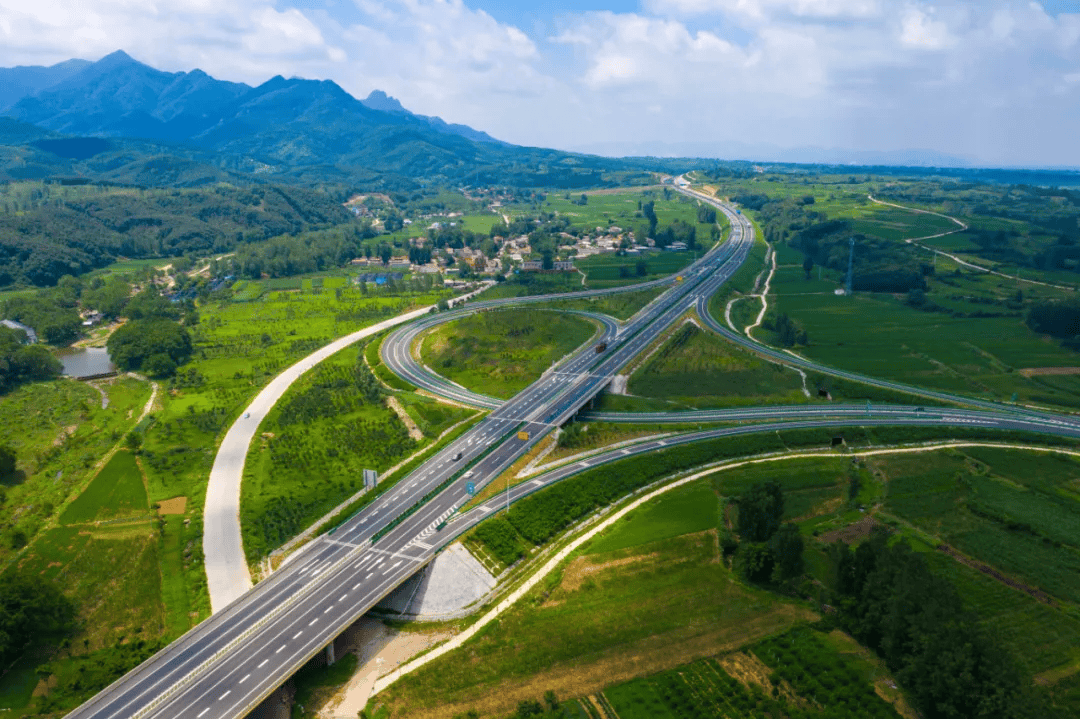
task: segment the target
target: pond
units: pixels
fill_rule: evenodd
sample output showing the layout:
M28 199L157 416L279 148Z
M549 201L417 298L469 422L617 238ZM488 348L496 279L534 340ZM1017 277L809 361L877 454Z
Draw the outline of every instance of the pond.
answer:
M63 366L63 374L77 379L116 372L116 367L112 362L106 348L92 348L64 349L57 355Z

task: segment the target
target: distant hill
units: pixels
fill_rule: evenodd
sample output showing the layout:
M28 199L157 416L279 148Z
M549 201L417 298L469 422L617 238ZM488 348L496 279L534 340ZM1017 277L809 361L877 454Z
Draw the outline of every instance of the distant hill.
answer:
M488 134L465 125L447 123L440 118L416 114L405 109L397 99L387 95L382 90L373 90L367 98L361 101L367 107L389 113L406 114L424 120L435 130L458 135L479 142L497 143L501 142Z
M515 148L467 126L447 123L439 118L412 114L382 92L373 93L366 101L357 100L333 82L275 77L256 87L217 80L199 70L173 73L156 70L119 51L86 65L36 94L25 96L4 112L9 118L67 135L139 139L176 144L213 154L220 165L286 176L317 165L346 171L363 170L413 177L460 176L488 164L529 162L538 152L544 164L567 156L555 151L527 151L523 157Z
M0 110L6 109L25 97L49 88L77 73L91 63L85 60L73 59L50 66L18 66L11 68L0 68Z

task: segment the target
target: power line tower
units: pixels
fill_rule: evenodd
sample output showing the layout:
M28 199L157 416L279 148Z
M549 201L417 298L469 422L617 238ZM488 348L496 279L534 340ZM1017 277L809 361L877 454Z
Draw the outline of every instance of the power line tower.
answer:
M849 239L850 247L849 260L846 281L846 293L850 296L853 292L853 258L855 242L854 237Z

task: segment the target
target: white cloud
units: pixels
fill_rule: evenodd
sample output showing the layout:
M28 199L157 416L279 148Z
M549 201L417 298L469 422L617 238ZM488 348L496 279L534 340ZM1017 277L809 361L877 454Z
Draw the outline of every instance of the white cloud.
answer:
M822 18L860 18L876 16L881 12L881 0L647 0L646 5L652 12L663 15L670 14L685 16L721 13L742 19L760 22L783 16Z
M1045 160L1080 162L1080 149L1072 138L1080 113L1080 14L1048 14L1039 3L1015 0L644 0L639 12L569 12L558 16L552 37L538 37L468 5L471 0L354 0L347 13L331 2L279 0L0 0L0 65L46 64L73 57L94 59L118 48L167 71L200 68L220 78L259 83L276 74L333 79L358 97L377 87L397 97L410 109L466 123L510 141L563 147L610 139L668 141L691 139L878 148L929 147L956 153L1006 158L1019 131L1029 138L1025 153L1044 148Z
M901 19L901 30L899 38L902 43L910 47L938 50L946 48L955 44L955 40L944 22L934 20L931 13L916 7L908 7Z

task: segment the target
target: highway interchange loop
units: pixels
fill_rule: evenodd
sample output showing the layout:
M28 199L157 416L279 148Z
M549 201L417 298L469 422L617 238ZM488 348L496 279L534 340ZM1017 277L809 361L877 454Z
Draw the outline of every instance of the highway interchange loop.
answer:
M602 320L600 338L581 347L508 402L492 401L488 415L417 468L372 499L360 512L297 551L282 568L68 715L74 719L215 719L243 717L334 638L424 565L443 547L499 508L502 498L459 512L471 498L467 485L483 488L556 427L571 419L633 359L652 344L673 323L695 308L708 323L707 301L744 262L753 243L753 228L744 217L716 200L680 187L680 191L713 205L729 216L731 237L681 272L682 281L669 278L646 284L669 288L624 324ZM849 405L827 408L832 417L814 413L820 406L728 410L727 419L773 417L773 421L676 435L593 455L509 488L510 502L596 464L709 438L802 427L881 426L958 426L1024 430L1080 438L1080 425L1064 416L944 395L943 400L966 404L972 409L882 407L865 417L865 409ZM426 317L393 335L383 344L383 360L410 382L435 392L455 386L459 402L473 395L412 362L409 348L419 332L461 314L449 312ZM610 289L549 296L472 303L466 311L610 293ZM753 350L767 356L775 350L754 344ZM792 364L799 360L785 355L773 358ZM597 354L595 344L606 341L607 350ZM919 394L936 398L938 393L920 390ZM838 372L807 363L817 371ZM774 421L779 414L793 419Z

